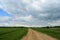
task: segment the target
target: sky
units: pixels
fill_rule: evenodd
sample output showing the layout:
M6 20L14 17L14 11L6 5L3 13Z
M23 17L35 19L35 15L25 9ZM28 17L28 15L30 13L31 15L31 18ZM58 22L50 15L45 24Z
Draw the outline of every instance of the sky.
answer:
M26 27L30 26L34 27L37 26L35 27L40 26L38 27L43 26L58 26L56 25L60 26L60 0L0 0L0 26L28 26Z

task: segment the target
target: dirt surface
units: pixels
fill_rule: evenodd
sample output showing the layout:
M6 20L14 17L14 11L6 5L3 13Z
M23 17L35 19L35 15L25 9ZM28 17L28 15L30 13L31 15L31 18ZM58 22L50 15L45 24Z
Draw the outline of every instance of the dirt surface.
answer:
M29 29L27 35L20 40L58 40L54 38L52 38L52 37L42 33L35 31L31 29Z

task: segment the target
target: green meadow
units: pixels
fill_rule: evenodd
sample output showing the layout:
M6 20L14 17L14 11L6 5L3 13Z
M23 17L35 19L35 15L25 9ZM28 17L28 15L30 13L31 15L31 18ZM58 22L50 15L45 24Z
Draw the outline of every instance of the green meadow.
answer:
M0 40L19 40L24 36L27 34L28 29L26 28L0 28Z

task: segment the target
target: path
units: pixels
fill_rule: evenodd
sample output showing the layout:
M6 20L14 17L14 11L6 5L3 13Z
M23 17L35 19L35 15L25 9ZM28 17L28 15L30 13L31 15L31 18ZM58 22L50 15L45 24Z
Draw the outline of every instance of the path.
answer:
M58 40L54 38L52 38L52 37L42 33L35 31L31 29L29 29L27 35L20 40Z

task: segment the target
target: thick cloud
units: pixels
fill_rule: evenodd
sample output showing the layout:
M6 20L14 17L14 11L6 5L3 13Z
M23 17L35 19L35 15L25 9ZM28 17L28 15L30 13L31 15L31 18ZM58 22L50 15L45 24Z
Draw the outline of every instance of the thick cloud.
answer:
M13 24L18 24L18 25L29 25L29 26L36 25L36 26L46 26L52 24L53 20L55 24L57 22L57 24L56 25L60 24L59 22L57 22L58 20L60 20L60 0L0 0L0 8L1 8L7 11L9 14L13 15L12 19L9 18L10 21L9 21L9 23L14 22ZM57 21L55 22L55 20ZM7 22L8 23L8 22Z

